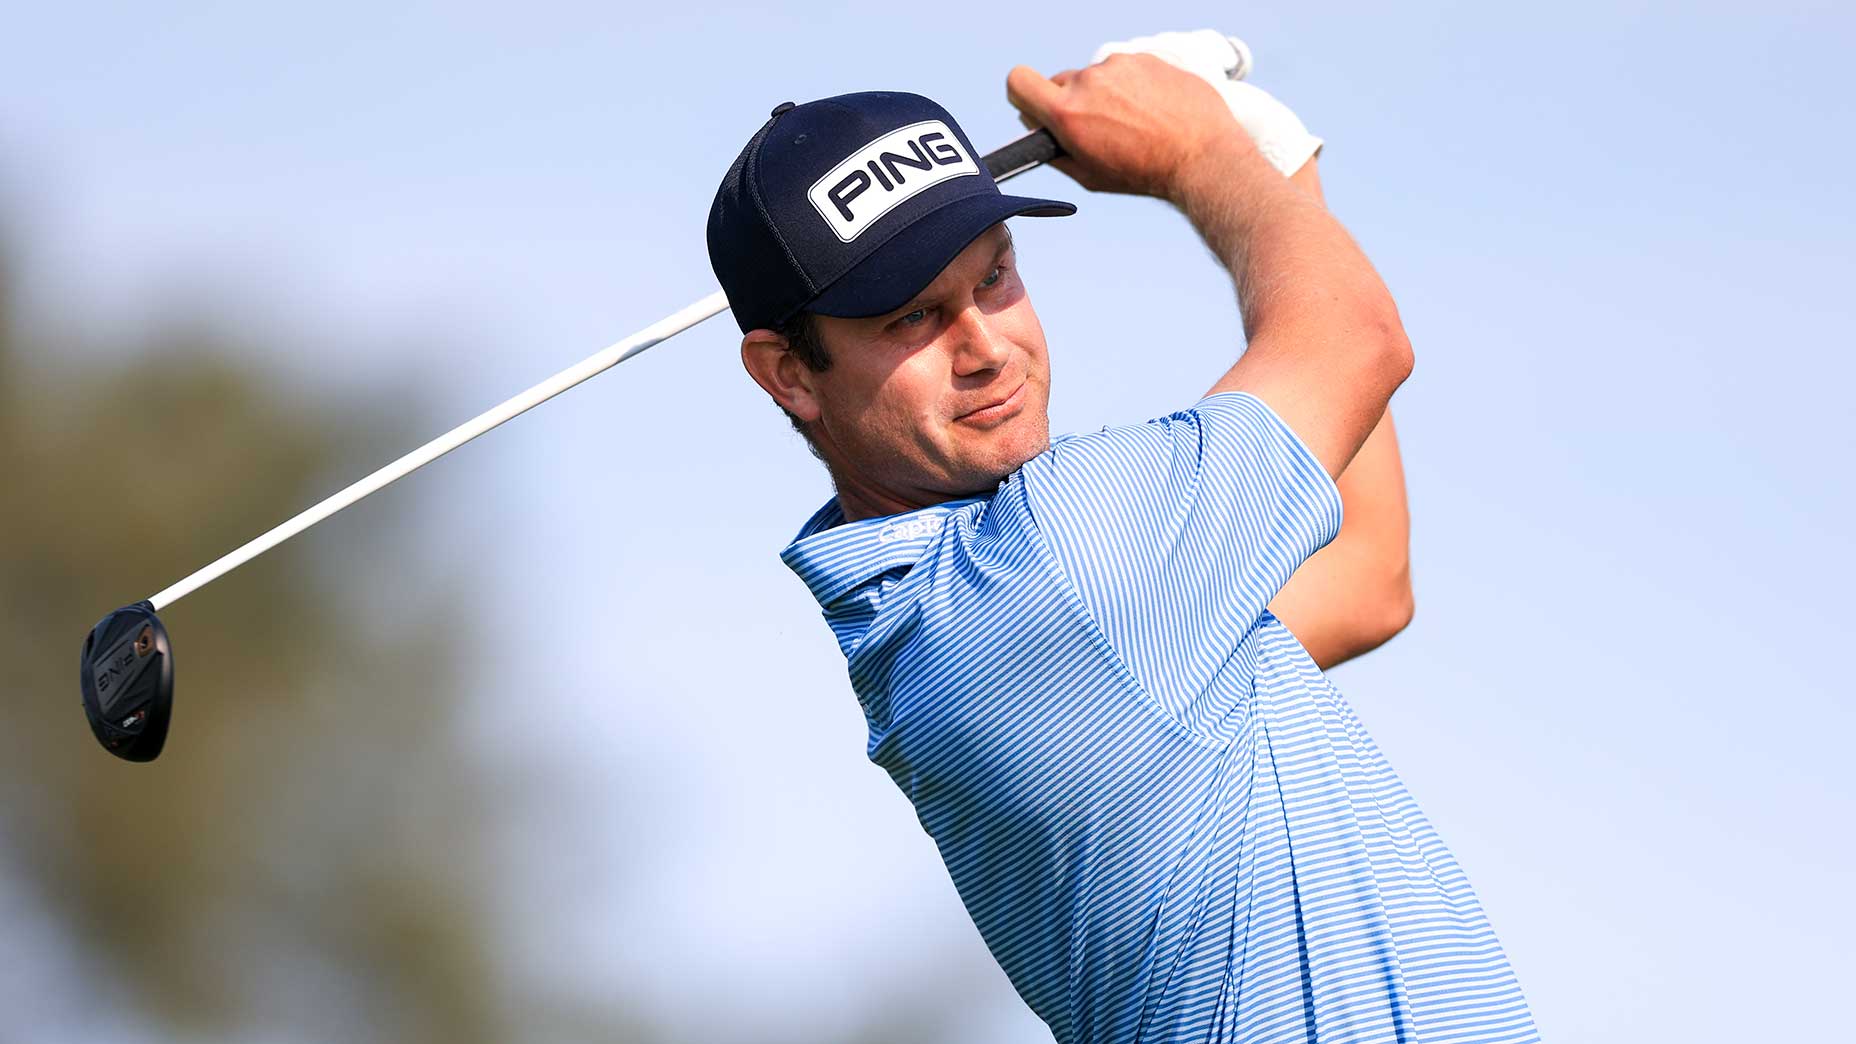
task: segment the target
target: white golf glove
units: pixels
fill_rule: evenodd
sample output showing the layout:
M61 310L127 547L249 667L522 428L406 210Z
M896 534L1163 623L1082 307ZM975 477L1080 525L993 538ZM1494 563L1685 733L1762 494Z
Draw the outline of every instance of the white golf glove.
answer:
M1150 53L1211 83L1220 92L1239 124L1250 134L1263 155L1285 176L1295 172L1321 149L1323 140L1312 135L1290 109L1268 93L1242 80L1251 71L1251 51L1242 41L1210 29L1156 34L1102 45L1091 59L1096 64L1117 53Z

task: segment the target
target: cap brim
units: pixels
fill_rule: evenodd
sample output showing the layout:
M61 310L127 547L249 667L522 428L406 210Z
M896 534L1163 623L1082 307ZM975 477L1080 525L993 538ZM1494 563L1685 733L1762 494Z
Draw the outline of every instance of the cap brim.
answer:
M902 307L929 285L957 255L989 228L1012 216L1068 216L1075 213L1075 205L1061 201L988 193L955 200L910 224L830 285L805 306L808 311L841 318L863 318L883 315Z

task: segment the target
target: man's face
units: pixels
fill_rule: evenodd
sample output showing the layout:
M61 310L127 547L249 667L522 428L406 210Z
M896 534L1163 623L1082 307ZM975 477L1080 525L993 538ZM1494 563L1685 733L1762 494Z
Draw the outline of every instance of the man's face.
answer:
M1049 364L1044 335L1018 271L1009 233L1000 223L971 243L914 300L888 315L867 319L817 317L818 329L831 360L829 369L807 375L814 416L801 414L831 468L849 514L854 505L879 515L993 490L1001 480L1048 447Z

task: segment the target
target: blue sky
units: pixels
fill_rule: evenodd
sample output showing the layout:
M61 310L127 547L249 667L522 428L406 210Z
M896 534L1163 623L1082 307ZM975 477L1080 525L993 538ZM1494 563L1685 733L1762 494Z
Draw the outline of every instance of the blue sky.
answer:
M1847 9L1821 4L1302 5L1070 4L963 8L526 4L520 15L490 6L329 4L290 14L266 5L71 6L20 11L0 48L0 170L33 309L111 340L189 301L275 334L266 364L318 396L386 384L462 419L712 289L701 224L720 173L775 103L875 87L921 91L950 107L982 149L1021 133L1002 91L1010 65L1076 66L1104 39L1209 24L1249 39L1256 76L1324 137L1327 196L1394 288L1418 357L1394 404L1409 478L1418 615L1404 636L1333 674L1470 873L1551 1039L1774 1039L1838 1026L1852 961L1849 646L1853 225L1848 69L1856 28ZM550 796L503 844L507 970L596 995L618 983L655 995L680 1038L863 1019L869 995L926 978L972 1004L965 1040L1048 1040L990 964L905 801L863 756L863 728L834 643L776 552L829 492L823 473L741 371L725 317L633 361L417 476L420 552L479 590L482 615L508 639L483 671L476 714L486 753ZM1077 219L1019 224L1024 273L1052 344L1057 430L1139 420L1186 405L1230 363L1238 333L1229 287L1180 218L1150 200L1087 196L1048 170L1016 187L1080 202ZM360 511L318 533L334 570L390 567ZM615 669L588 684L561 636L590 633Z

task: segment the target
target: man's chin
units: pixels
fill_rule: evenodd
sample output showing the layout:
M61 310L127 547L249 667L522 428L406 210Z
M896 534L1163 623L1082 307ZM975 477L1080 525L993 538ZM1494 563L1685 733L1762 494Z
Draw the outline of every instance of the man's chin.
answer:
M1049 437L1046 431L1039 440L1024 440L981 465L976 466L971 472L971 493L990 493L1027 463L1049 448Z
M1025 422L1010 441L1010 445L1004 448L999 471L999 481L1016 472L1026 463L1045 452L1050 447L1049 419L1041 413L1025 418Z

